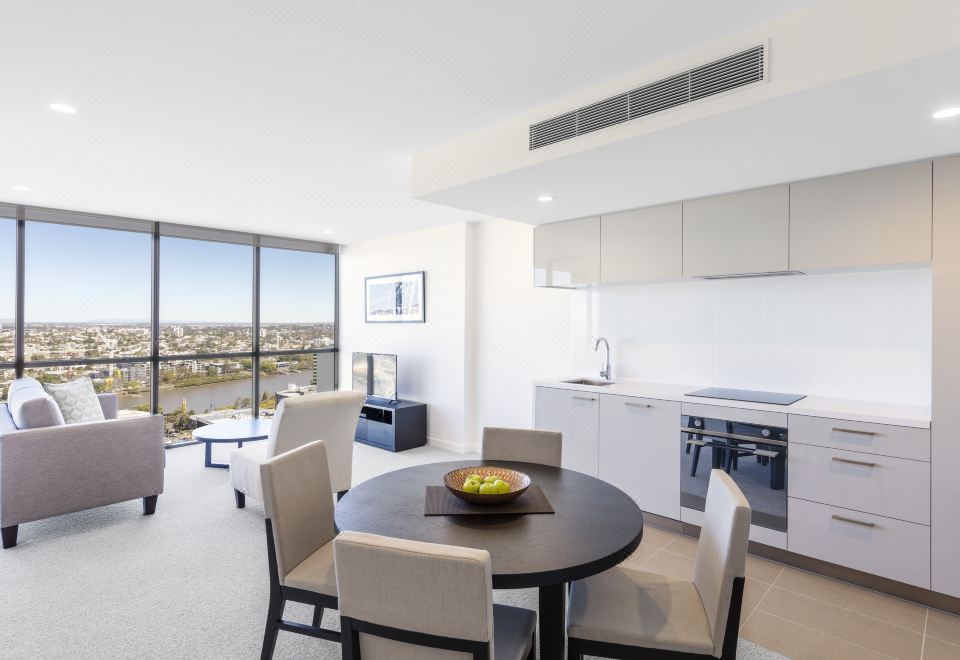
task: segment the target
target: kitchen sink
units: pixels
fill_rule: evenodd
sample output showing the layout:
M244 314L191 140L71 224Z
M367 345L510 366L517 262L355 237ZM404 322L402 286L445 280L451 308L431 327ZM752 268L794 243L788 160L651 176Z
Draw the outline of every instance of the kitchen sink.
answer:
M581 385L596 386L608 386L614 384L614 382L606 380L583 378L578 379L564 380L564 383Z

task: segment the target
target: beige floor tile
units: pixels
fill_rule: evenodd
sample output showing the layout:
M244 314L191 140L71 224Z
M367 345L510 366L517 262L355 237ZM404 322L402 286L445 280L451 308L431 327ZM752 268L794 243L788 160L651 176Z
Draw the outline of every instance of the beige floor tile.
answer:
M741 633L755 610L744 607L741 612L740 628Z
M678 536L664 546L664 550L691 559L695 559L698 547L698 540L685 536Z
M643 537L641 545L644 545L661 548L681 535L658 528L650 526L645 526L643 532Z
M746 577L770 584L772 584L779 575L783 567L781 564L754 556L748 555L746 561Z
M889 656L885 656L845 641L779 618L756 609L741 630L741 637L796 660L887 660Z
M634 553L629 556L623 563L632 566L638 566L643 563L656 553L660 552L661 548L656 546L641 543L641 544Z
M914 660L920 656L923 634L902 629L879 620L789 591L774 586L757 606L758 610L840 638L850 642L896 658Z
M915 632L923 633L926 611L924 607L838 581L785 566L775 584L778 588L797 593L872 617Z
M922 660L957 660L960 656L960 646L954 645L931 637L927 637L924 643Z
M642 569L648 571L681 579L692 580L694 571L694 561L688 558L684 557L664 551L660 551L642 564Z
M754 609L772 585L767 584L751 578L747 578L745 582L743 602L743 610Z
M926 632L927 636L951 643L955 645L960 645L960 618L934 609L930 609L927 623Z

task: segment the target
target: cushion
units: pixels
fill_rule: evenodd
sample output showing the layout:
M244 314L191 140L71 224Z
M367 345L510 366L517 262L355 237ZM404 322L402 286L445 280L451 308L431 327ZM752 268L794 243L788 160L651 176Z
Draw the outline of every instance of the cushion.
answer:
M87 376L66 383L60 384L44 384L47 393L51 395L60 409L65 423L69 424L104 421L105 419L100 403L91 380Z
M10 432L18 430L16 425L9 411L7 404L0 404L0 435Z
M243 493L248 497L263 503L263 492L260 473L260 467L267 459L266 443L261 442L249 443L240 448L235 448L230 452L229 465L231 487Z
M285 586L333 596L338 595L334 560L333 541L322 546L298 565L283 578L282 582Z
M709 655L714 655L714 643L707 616L698 591L692 582L620 566L572 584L568 622L568 636L576 638L646 648Z
M16 379L8 388L8 408L13 421L18 429L29 429L63 425L65 423L62 413L53 398L45 392L41 384L33 378Z

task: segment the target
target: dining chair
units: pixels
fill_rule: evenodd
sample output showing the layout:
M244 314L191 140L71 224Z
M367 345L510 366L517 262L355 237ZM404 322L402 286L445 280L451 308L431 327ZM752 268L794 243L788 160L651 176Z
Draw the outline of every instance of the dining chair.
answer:
M230 453L230 481L234 491L237 508L244 508L247 496L262 502L263 496L259 467L264 461L316 440L325 440L330 468L329 477L332 493L340 497L351 485L354 439L361 409L365 398L363 394L351 391L336 391L309 394L283 399L276 410L266 443L251 443Z
M509 461L534 463L561 468L562 446L562 434L558 432L527 429L484 427L482 438L482 460L487 461Z
M334 502L331 495L326 446L325 441L315 441L267 460L260 465L260 479L262 483L269 572L270 596L261 655L261 660L268 660L272 657L278 635L281 630L339 642L340 635L337 631L321 628L323 608L338 609L333 541L336 534L334 520ZM287 600L314 606L312 626L282 619Z
M480 660L534 660L536 649L536 614L528 609L492 604L492 574L490 553L484 550L405 540L363 533L343 532L333 541L341 620L343 660L423 660L461 658Z
M711 473L693 580L683 580L621 566L572 584L568 622L568 660L581 660L586 655L626 660L653 658L720 658L733 660L736 656L751 514L750 506L737 485L723 470L713 469Z

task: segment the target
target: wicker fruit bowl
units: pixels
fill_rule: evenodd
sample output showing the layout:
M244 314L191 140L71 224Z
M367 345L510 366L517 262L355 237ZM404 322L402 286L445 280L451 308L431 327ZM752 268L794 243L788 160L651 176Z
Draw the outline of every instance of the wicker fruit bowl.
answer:
M467 467L456 469L444 475L444 484L449 491L459 498L470 503L480 505L501 505L512 501L524 493L531 484L531 478L526 474L512 469L488 466L480 467ZM510 488L509 492L491 493L476 493L468 492L463 489L464 483L472 475L478 475L484 478L492 476L500 479L507 483Z

